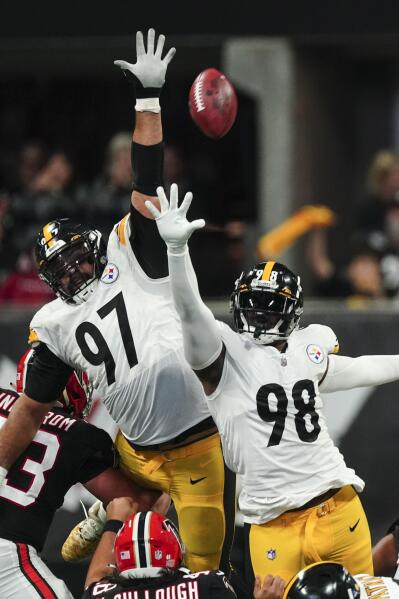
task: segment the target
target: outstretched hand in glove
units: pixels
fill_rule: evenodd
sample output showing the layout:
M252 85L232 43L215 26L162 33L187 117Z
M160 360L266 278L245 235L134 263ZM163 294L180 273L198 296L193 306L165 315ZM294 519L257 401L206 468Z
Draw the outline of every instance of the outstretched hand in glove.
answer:
M136 98L150 98L159 97L162 88L165 82L165 77L168 66L176 51L173 46L162 59L162 54L165 41L165 35L159 35L155 48L155 29L149 29L147 36L147 50L145 47L143 34L140 30L136 34L136 52L137 56L136 63L133 64L123 60L115 60L114 64L122 69L126 76L133 77L136 93Z
M191 192L186 193L184 198L180 206L178 206L178 186L174 182L170 189L170 202L168 201L163 187L157 187L157 194L160 204L160 211L150 201L146 201L145 205L154 217L161 237L165 242L170 253L175 254L183 253L185 251L187 242L195 230L202 228L205 224L204 219L199 219L189 222L186 217L187 212L191 204L193 197Z

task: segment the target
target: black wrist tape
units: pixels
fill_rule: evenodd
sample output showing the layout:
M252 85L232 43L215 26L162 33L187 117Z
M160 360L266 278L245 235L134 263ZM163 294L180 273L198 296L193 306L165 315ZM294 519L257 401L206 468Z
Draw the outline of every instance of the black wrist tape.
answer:
M136 95L136 99L151 98L160 97L161 89L163 88L153 88L149 87L145 88L141 86L136 85L135 90Z
M103 531L103 533L106 532L110 531L116 533L118 533L121 528L122 527L124 522L120 520L114 519L109 519L105 524Z
M131 71L127 70L123 70L123 73L129 82L133 85L135 93L136 98L148 98L159 97L162 89L162 87L158 88L144 87L143 86L140 81Z
M163 142L155 145L147 146L132 142L131 155L133 174L133 190L137 191L143 194L155 197L157 186L163 186L163 173L164 151L164 146Z

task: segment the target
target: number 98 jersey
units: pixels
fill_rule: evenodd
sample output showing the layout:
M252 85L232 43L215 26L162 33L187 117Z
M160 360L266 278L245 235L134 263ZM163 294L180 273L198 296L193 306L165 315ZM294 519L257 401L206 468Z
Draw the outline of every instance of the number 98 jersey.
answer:
M144 273L134 255L130 242L130 216L126 215L115 227L110 236L107 250L108 262L94 292L85 303L78 305L66 303L59 298L41 308L31 322L30 344L42 342L60 359L73 368L85 371L110 413L127 438L141 445L157 444L171 439L209 417L208 411L201 384L184 359L181 328L171 293L169 278L151 279Z
M333 353L338 347L336 336L328 326L314 325L295 331L290 335L285 353L281 353L274 346L261 346L245 335L234 332L224 323L219 322L226 351L225 362L221 380L215 392L207 397L209 409L220 432L226 464L241 476L242 488L239 504L246 523L261 524L277 517L285 511L297 508L330 489L352 484L360 492L365 485L353 470L346 467L343 457L329 436L322 410L322 399L319 393L319 384L327 369L329 353Z

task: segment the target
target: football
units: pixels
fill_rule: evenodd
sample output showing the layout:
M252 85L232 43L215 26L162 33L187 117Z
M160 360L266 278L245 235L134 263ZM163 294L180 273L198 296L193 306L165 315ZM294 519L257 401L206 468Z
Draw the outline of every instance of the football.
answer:
M208 68L200 73L194 81L191 87L189 95L189 109L192 119L205 135L214 139L219 139L226 135L233 125L235 121L237 113L237 97L234 87L224 74L214 68Z

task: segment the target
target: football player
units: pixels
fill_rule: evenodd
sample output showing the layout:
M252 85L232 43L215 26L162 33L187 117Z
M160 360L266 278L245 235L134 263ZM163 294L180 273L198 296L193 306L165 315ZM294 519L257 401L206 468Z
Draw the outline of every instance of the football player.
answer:
M146 509L153 504L157 497L157 493L141 490L115 468L115 454L112 441L108 434L80 418L88 399L85 386L78 383L85 378L72 372L64 391L52 409L45 414L44 419L32 441L19 458L10 468L0 490L0 596L20 598L73 598L64 582L54 576L39 556L55 513L62 504L66 493L72 485L80 481L92 493L107 503L114 497L113 493L123 493L131 495L132 510ZM0 389L0 428L5 424L20 395L14 390ZM35 358L31 349L19 362L17 381L17 390L22 386L29 363Z
M351 575L345 567L335 562L319 562L308 567L299 572L287 585L280 599L301 599L305 597L312 597L312 599L371 599L377 597L387 599L399 599L399 587L397 582L391 578L375 576L365 574Z
M373 548L373 556L374 574L381 576L389 576L399 581L399 519L396 519L390 526L384 536L376 544Z
M30 344L36 348L38 358L26 381L25 391L15 408L15 416L0 433L0 462L2 475L34 435L44 415L60 393L73 368L86 371L111 415L122 430L115 440L122 466L138 483L171 494L177 512L180 532L187 549L187 565L194 570L217 568L222 560L225 570L234 524L235 483L233 474L225 467L218 433L205 401L202 387L184 358L182 336L170 289L166 256L153 219L143 203L147 200L156 201L156 188L162 180L163 142L159 98L168 65L174 54L173 48L162 58L165 37L160 35L155 45L155 32L150 28L145 49L142 32L138 32L136 40L137 60L135 64L115 61L134 80L136 93L136 120L132 146L132 153L135 177L130 212L112 230L107 249L99 231L61 219L45 225L38 237L36 253L40 276L59 297L36 312L31 324Z
M147 206L156 219L160 234L166 243L172 292L183 330L185 357L203 384L211 413L220 431L226 463L243 478L239 504L245 520L249 573L264 576L268 574L278 575L287 581L304 566L322 559L335 559L352 571L372 574L371 543L368 523L358 496L365 484L345 463L343 457L330 438L323 415L321 393L388 383L399 378L399 355L365 356L354 358L337 356L338 344L335 334L329 327L315 324L302 329L297 328L304 307L300 278L283 265L272 261L259 263L238 278L231 299L235 331L224 323L218 322L202 301L194 280L186 243L193 232L205 224L202 219L189 223L185 217L193 195L189 193L178 207L178 190L174 183L170 193L170 205L162 187L158 189L160 211L147 201Z
M162 515L150 511L138 513L132 516L132 503L129 498L121 497L111 502L107 508L107 520L102 537L90 564L86 579L86 589L81 599L89 599L100 596L104 599L118 599L122 598L149 599L189 598L196 599L235 599L236 595L222 571L208 571L193 573L183 567L184 547L174 524Z

